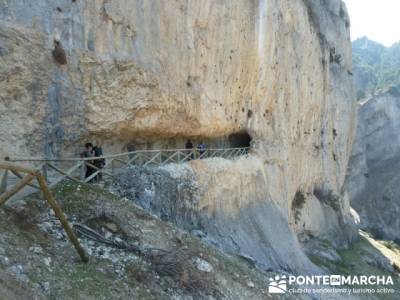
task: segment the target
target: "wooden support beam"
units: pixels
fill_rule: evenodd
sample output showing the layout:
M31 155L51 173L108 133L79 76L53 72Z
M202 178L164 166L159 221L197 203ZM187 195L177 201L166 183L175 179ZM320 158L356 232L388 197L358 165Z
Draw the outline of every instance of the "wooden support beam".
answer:
M180 151L179 151L177 152L176 152L170 156L168 157L167 158L167 159L163 161L161 165L165 165L166 164L173 159L178 155L179 157Z
M125 165L129 164L127 163L129 162L121 159L114 159L114 160L123 164ZM104 167L105 169L105 166Z
M24 177L18 172L19 171L14 170L10 170L14 175L21 179ZM40 187L34 184L30 183L26 184L36 189L40 190Z
M6 170L8 169L4 170L0 184L0 194L4 193L7 189L8 175L8 170Z
M72 176L72 173L79 168L82 164L82 162L80 162L71 168L66 172L57 167L52 164L48 163L47 166L58 172L63 175L50 184L50 186L53 186L60 182L65 178L71 179L71 180L76 182L80 184L84 183L83 182L77 179Z
M18 192L31 181L34 179L34 175L30 174L28 174L13 187L8 191L7 191L0 195L0 206L1 206L10 198Z
M194 158L195 154L194 153L195 151L193 150L189 152L188 153L186 156L184 152L183 154L184 156L181 162L180 160L179 163L184 162L188 161L186 160L192 160L190 159Z
M13 170L18 172L31 174L35 174L35 170L34 170L27 168L23 167L8 163L2 162L0 162L0 169L4 169Z
M132 165L132 161L133 162L138 158L140 158L140 154L136 154L134 155L128 158L130 159L128 160L127 164Z
M46 181L46 182L50 182L48 180L47 167L47 163L46 163L42 165L41 170L42 168L42 173Z
M85 178L85 182L88 182L99 174L100 172L113 178L115 176L107 171L106 171L102 168L100 168L90 163L86 162L85 163L86 165L96 170L92 175L87 178Z
M151 158L150 160L146 162L143 166L144 167L155 161L156 161L157 157L160 156L161 153L160 152L158 153Z
M54 212L57 218L60 220L61 224L65 231L69 239L74 246L76 250L80 256L83 262L88 262L88 258L83 248L80 244L75 234L69 224L64 214L59 205L53 196L42 174L38 173L36 177L41 188L43 192L45 198Z
M111 162L111 174L114 175L116 173L115 162L113 159Z

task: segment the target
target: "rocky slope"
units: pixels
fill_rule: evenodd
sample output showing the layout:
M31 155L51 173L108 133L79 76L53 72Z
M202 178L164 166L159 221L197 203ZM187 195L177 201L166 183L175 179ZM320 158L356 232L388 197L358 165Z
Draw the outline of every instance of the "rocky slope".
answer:
M86 224L110 240L118 240L148 248L161 249L170 253L171 258L160 259L156 256L149 257L91 240L82 235L80 239L90 258L87 264L81 262L76 252L67 240L58 220L39 195L33 195L23 201L11 201L5 209L0 210L0 298L9 300L32 299L199 299L272 299L267 290L268 275L273 277L274 273L262 273L254 268L252 264L240 257L225 254L209 246L187 233L155 218L128 201L118 198L111 194L89 186L78 186L70 181L57 186L54 191L69 219L73 223ZM296 299L288 295L288 299Z
M0 4L0 78L0 112L2 116L0 130L0 155L43 155L55 157L77 154L82 141L95 138L101 140L107 153L123 150L128 143L175 141L188 137L218 139L239 132L248 132L253 138L251 154L236 160L203 160L165 170L143 183L132 198L156 213L160 213L160 196L165 197L171 221L190 229L200 226L225 249L234 249L267 267L305 273L321 271L304 255L301 244L315 238L330 239L335 246L346 245L355 235L346 192L343 186L355 128L355 107L351 68L351 46L349 36L349 21L345 6L340 0L322 0L146 1L132 0L110 1L57 1L41 0L33 2L2 0ZM128 183L121 179L127 194L138 179L130 177ZM154 192L164 192L152 197L142 198ZM188 194L185 186L196 189Z
M88 225L109 241L134 245L143 249L154 249L153 255L145 255L99 242L80 235L80 240L90 257L88 264L82 263L66 237L57 219L38 193L21 200L11 200L0 212L0 297L7 300L44 299L173 299L191 300L214 299L347 299L398 300L400 283L397 278L400 264L400 248L396 244L374 240L364 233L360 241L346 249L336 250L329 241L315 241L309 254L312 261L327 273L347 275L353 274L372 275L392 275L395 285L388 287L397 291L379 295L315 294L296 294L276 295L268 293L269 278L282 273L270 270L261 272L248 257L224 253L209 245L206 237L198 238L152 216L129 201L89 185L80 185L66 181L53 188L53 192L72 223ZM168 255L160 257L164 250Z

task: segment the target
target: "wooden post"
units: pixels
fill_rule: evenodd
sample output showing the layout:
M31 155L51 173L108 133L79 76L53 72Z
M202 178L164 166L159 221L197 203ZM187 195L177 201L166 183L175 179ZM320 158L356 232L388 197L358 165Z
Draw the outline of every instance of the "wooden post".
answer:
M86 168L85 161L81 161L81 164L79 168L80 172L80 180L84 181L85 177Z
M19 191L33 179L35 177L31 174L28 174L21 180L12 188L8 191L7 191L0 196L0 206L2 206L5 202Z
M26 173L35 175L34 171L31 169L16 165L13 164L0 162L0 168L4 169L8 169L17 172Z
M8 175L8 171L9 170L5 169L0 183L0 194L4 193L5 191L6 193L7 187Z
M111 164L111 174L114 175L115 175L115 164L114 159L112 159Z
M52 194L46 183L45 178L39 172L36 177L46 199L53 210L55 214L60 221L62 226L67 234L69 239L74 246L81 258L83 262L88 262L88 258L86 254L84 249L83 249L68 222L60 207L55 199Z
M75 178L71 175L76 169L80 169L81 167L81 162L80 162L74 166L67 171L65 172L59 168L49 163L48 162L47 167L52 169L56 171L62 175L61 177L57 178L51 183L50 182L50 186L54 186L60 182L65 178L67 178L79 184L83 183L83 181L81 181Z
M23 177L19 172L13 169L7 171L10 171L16 176L20 179L24 178ZM30 183L26 184L36 189L40 190L40 186L39 188L37 185Z
M42 173L47 183L49 183L48 178L47 167L47 163L46 163L42 165Z

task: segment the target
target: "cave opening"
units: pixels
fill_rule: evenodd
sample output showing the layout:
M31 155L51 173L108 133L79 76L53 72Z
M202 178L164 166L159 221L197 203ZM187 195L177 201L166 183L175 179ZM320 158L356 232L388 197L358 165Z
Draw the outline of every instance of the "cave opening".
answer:
M174 151L186 151L193 149L194 153L193 157L197 158L197 154L201 153L201 158L214 157L231 157L244 155L249 153L249 149L252 143L252 138L247 131L238 131L220 137L198 136L193 136L155 139L133 139L123 147L122 152L146 151L150 150L154 152L151 153L157 153L157 151L164 151L163 158L159 158L158 160L162 160L170 154L174 155ZM175 155L174 157L179 157L179 155Z
M161 150L184 149L189 139L192 144L193 148L197 148L201 144L205 144L208 149L217 149L240 148L250 148L253 139L247 131L238 131L230 134L218 137L198 136L188 136L186 137L182 136L178 137L154 139L138 138L131 139L124 147L121 151L150 150Z
M228 139L229 143L229 146L232 148L239 148L250 147L252 139L248 132L237 132L239 133L234 133L229 135Z

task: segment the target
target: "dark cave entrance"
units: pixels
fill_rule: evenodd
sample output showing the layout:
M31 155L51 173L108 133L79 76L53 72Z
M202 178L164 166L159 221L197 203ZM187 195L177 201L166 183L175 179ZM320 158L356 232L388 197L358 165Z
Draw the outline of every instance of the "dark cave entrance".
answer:
M137 150L160 150L185 149L185 146L190 139L194 149L196 149L200 144L204 143L208 149L217 149L240 148L248 148L251 146L252 138L248 132L244 131L239 132L235 132L225 136L217 137L212 138L204 136L194 136L155 140L137 139L133 139L123 147L125 148L120 151L124 152L128 151L129 152Z
M229 146L232 148L239 148L250 147L252 139L250 135L246 132L237 132L239 133L234 133L228 136Z
M165 160L172 162L180 161L181 157L185 161L201 158L208 158L221 157L229 159L248 154L252 143L252 138L247 131L238 131L225 136L215 137L196 136L192 137L183 137L155 140L133 140L127 144L121 152L148 151L148 150L153 151L146 154L146 157L155 154L157 155L158 151L163 152L157 159L152 159L156 163L164 163ZM181 154L175 154L179 152Z

